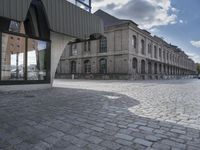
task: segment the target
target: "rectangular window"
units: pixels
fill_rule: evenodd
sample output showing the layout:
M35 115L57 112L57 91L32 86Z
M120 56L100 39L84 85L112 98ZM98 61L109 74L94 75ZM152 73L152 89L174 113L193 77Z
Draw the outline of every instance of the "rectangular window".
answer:
M49 42L45 41L38 40L26 37L27 36L19 36L12 34L2 33L1 44L0 59L1 63L0 70L0 80L3 81L15 81L26 83L25 80L28 83L33 83L28 81L34 81L35 83L35 80L45 81L49 82L50 80L50 59Z
M78 53L77 48L77 44L75 42L74 44L70 44L69 48L70 46L70 56L76 56Z
M152 58L152 46L149 42L148 47L148 52Z
M154 46L154 58L157 58L157 48L158 47Z
M88 51L89 53L91 46L90 41L85 41L84 44L84 51Z
M160 47L159 49L159 56L161 59L162 56L162 52Z
M32 39L28 39L28 44L27 61L27 79L30 80L45 80L47 75L47 42ZM34 44L34 45L32 44L33 42Z
M99 51L100 53L104 53L107 52L107 39L106 38L102 38L101 40L100 38L100 47Z
M25 38L8 34L6 34L2 33L2 42L1 61L1 80L24 80L25 68ZM17 42L17 39L20 38L20 42ZM11 36L12 38L12 39L10 38Z

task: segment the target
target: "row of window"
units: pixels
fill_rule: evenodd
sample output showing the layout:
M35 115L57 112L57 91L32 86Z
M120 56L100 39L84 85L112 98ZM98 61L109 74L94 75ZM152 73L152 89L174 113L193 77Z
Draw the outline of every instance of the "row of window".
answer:
M99 53L103 53L107 52L107 39L105 38L101 38L99 41ZM71 44L70 47L70 56L76 56L78 53L77 48L77 44L75 43L73 44ZM84 44L83 50L86 52L90 52L91 50L91 41L86 41L82 44Z
M103 58L99 60L99 73L106 74L107 72L107 59ZM89 60L85 60L83 64L84 64L84 73L88 74L91 73L91 61ZM75 61L71 61L70 67L71 71L71 73L77 73L77 62Z
M161 58L163 57L163 59L172 60L174 63L176 60L174 56L174 55L168 53L168 51L166 54L164 50L163 52L163 56L162 54L162 50L160 47L158 52L157 47L157 46L154 45L154 58L158 58L158 55L160 59ZM137 48L137 39L135 35L133 35L132 43L133 47L137 50L135 51L138 52L136 46ZM144 56L145 54L145 42L142 38L141 40L141 52ZM149 43L148 46L148 55L149 53L152 57L152 44Z
M133 58L132 62L132 66L136 73L138 73L138 62L137 58ZM162 71L162 66L160 63L159 65L156 63L154 63L154 74L157 74L159 69L160 74ZM145 60L142 60L141 63L141 74L145 74ZM152 74L153 73L152 68L153 66L151 62L148 62L148 74ZM169 73L170 69L169 66L165 66L164 64L163 68L163 72L165 73ZM176 71L175 69L174 72Z

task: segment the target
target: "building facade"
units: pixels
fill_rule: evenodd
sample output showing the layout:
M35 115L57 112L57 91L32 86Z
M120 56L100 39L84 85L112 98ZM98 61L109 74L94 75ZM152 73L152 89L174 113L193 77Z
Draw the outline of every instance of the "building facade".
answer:
M8 89L8 84L11 87L17 87L14 89L27 89L28 84L30 88L47 87L51 87L59 60L66 46L69 42L78 38L83 38L91 35L95 33L103 33L103 24L101 20L89 12L65 0L4 0L0 0L0 85L0 89ZM78 0L75 1L78 3Z
M98 40L93 40L93 37L80 41L71 42L66 49L61 57L57 70L57 78L73 78L78 78L111 79L162 79L184 77L193 75L196 73L196 69L194 61L189 58L181 49L176 46L169 44L162 39L156 36L152 36L149 32L141 29L134 22L127 20L121 20L112 16L101 10L94 13L103 20L104 24L104 35Z

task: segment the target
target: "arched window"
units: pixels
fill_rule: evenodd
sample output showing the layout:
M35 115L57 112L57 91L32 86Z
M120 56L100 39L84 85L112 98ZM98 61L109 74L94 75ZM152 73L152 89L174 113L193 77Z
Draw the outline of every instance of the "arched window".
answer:
M157 58L157 48L158 47L154 46L154 58Z
M136 47L136 40L137 40L135 35L133 35L132 44L135 49Z
M151 74L152 74L152 65L150 61L148 64L148 73Z
M148 52L152 57L152 46L149 42L148 47Z
M165 61L166 58L165 49L163 52L163 58Z
M143 39L141 41L141 53L144 54L145 54L145 43Z
M100 47L99 51L100 53L104 53L107 52L107 41L106 37L104 37L100 39Z
M159 72L162 73L162 66L163 65L159 64Z
M102 58L102 59L99 60L99 72L103 74L106 74L107 72L107 59Z
M157 63L155 63L154 66L154 73L157 74Z
M169 60L169 53L167 51L167 60Z
M159 56L161 59L162 55L162 51L160 47L159 49Z
M71 73L76 73L76 61L71 61Z
M143 59L141 62L141 74L145 74L145 61Z
M165 75L166 73L166 65L163 66L164 72Z
M138 72L138 65L137 58L133 58L132 62L132 66L136 73Z
M85 60L84 63L84 72L87 73L91 73L91 64L90 60Z

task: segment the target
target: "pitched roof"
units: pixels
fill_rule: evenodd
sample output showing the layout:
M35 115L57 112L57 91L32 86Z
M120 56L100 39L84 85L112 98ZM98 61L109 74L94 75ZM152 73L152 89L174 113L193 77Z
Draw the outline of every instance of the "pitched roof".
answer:
M93 14L97 16L103 20L104 26L110 26L115 24L119 24L123 22L123 21L109 14L102 10L99 10L97 11Z

